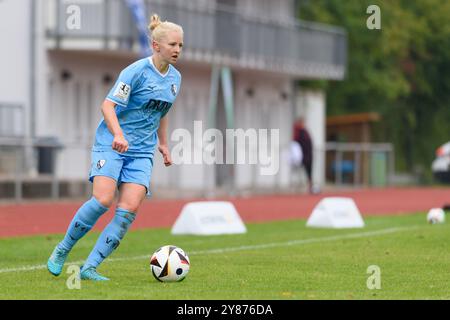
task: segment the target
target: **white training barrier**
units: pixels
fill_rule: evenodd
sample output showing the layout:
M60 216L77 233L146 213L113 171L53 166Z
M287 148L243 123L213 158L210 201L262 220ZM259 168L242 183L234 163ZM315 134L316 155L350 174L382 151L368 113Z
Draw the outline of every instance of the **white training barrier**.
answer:
M235 234L246 233L246 228L235 208L231 202L219 201L206 201L202 202L192 202L185 205L182 210L179 216L175 222L171 230L172 234L212 235L229 234Z
M360 228L364 227L364 222L358 209L353 199L352 198L338 197L325 197L315 207L308 220L306 226L310 227L333 228Z

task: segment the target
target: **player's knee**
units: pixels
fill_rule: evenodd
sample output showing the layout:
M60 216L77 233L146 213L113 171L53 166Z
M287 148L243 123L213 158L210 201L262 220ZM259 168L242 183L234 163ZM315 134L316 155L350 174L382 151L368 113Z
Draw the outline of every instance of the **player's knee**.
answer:
M135 203L128 201L120 201L117 206L129 212L136 214L138 210L140 203Z
M102 194L95 194L94 192L94 196L99 203L103 206L109 208L113 203L114 199L114 195Z

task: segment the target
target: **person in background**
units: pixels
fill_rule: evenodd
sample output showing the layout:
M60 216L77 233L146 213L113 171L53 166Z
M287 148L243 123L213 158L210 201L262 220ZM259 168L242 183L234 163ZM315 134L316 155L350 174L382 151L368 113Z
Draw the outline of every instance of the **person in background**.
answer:
M301 164L305 169L307 175L308 181L308 189L311 194L315 194L319 192L318 188L314 186L312 179L313 152L313 145L311 137L308 131L305 127L304 123L304 119L300 117L296 119L294 123L293 134L293 141L297 142L301 149Z

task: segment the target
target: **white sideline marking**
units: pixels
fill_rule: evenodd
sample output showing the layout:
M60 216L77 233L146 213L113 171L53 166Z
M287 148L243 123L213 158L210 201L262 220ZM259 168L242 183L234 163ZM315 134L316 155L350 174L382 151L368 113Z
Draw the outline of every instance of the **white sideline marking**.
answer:
M380 235L412 230L417 228L420 226L413 226L411 227L404 227L390 228L374 231L356 233L317 238L301 239L282 242L269 243L256 245L250 245L234 247L214 249L196 251L192 251L188 253L189 256L203 254L213 254L249 250L253 250L287 246L299 245L322 242L326 242L347 239L361 238ZM37 265L33 266L25 266L13 268L0 269L0 274L4 273L33 271L42 269L46 269L47 265ZM142 256L114 258L108 258L103 262L111 262L124 261L150 259L150 255L140 255ZM85 261L76 261L65 264L68 265L81 265Z

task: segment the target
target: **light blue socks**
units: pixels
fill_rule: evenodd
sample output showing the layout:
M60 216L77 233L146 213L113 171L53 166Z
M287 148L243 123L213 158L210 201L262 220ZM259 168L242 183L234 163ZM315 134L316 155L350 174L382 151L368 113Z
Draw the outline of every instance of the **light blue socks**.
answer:
M96 268L105 259L119 246L120 242L123 238L127 231L129 227L135 219L135 214L126 210L121 208L117 208L113 219L106 227L101 234L94 248L87 259L83 267L83 271L84 270L90 267Z
M81 239L95 224L101 215L105 213L109 209L103 206L95 197L93 197L86 202L80 207L69 226L65 236L63 240L59 243L59 247L70 251L79 239Z

